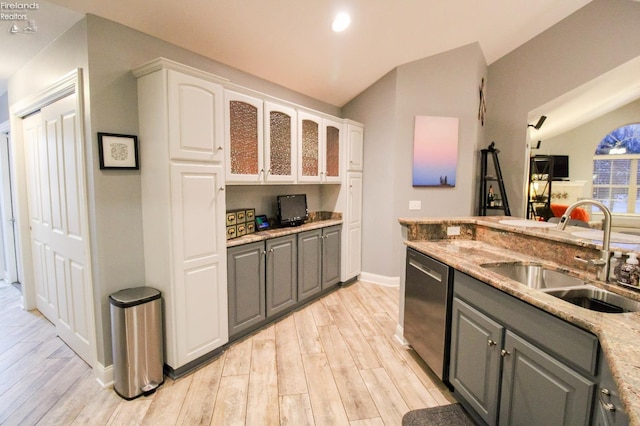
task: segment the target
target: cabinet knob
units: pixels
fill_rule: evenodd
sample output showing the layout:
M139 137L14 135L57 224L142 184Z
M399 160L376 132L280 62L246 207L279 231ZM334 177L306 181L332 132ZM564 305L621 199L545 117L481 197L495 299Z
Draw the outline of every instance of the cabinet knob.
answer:
M223 147L222 146L218 146L217 149L219 151L223 150Z
M502 357L506 357L507 356L512 354L508 351L504 349L500 351L500 353Z
M497 345L498 344L494 341L490 339L488 341L488 345L489 347Z
M272 248L268 251L271 253L275 252L274 251L274 249Z
M219 189L220 191L224 191L226 189L224 187L220 187Z
M603 408L607 410L608 411L612 412L616 411L615 406L615 405L611 403L607 403L603 402L602 403Z

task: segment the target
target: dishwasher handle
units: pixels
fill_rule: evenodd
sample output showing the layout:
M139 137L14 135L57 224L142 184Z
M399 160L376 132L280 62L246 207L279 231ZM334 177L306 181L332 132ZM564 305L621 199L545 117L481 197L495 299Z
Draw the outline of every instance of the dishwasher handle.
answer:
M409 265L410 265L415 268L427 275L433 279L439 282L442 282L442 275L439 273L414 260L415 259L409 259Z

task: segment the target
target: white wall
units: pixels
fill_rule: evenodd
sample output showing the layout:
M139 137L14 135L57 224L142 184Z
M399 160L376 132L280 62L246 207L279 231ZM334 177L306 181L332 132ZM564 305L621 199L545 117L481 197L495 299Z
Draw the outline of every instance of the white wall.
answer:
M587 181L590 187L593 171L593 157L597 146L606 135L616 128L633 123L640 123L640 100L636 100L611 112L560 135L544 140L539 151L533 152L543 155L570 155L569 166L570 180L578 180Z
M629 0L595 0L541 34L490 65L488 72L487 106L488 110L486 134L489 140L495 140L501 151L501 162L513 215L523 216L526 154L526 137L528 112L614 68L640 55L640 2Z

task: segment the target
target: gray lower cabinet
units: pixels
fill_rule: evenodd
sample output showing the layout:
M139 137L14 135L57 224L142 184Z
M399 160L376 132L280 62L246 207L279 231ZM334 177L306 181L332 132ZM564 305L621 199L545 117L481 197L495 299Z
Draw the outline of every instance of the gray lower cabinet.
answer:
M452 305L452 329L450 361L450 382L456 393L463 398L487 424L492 425L496 424L497 420L500 383L501 361L500 353L503 343L504 327L458 298L454 298Z
M298 297L299 301L305 300L316 294L333 286L340 282L340 262L341 228L340 225L298 233Z
M340 272L341 266L340 262L341 256L341 226L334 226L332 227L324 228L322 234L322 289L324 290L336 285L340 282Z
M228 306L229 326L229 337L234 336L266 319L265 288L265 245L263 241L230 248L227 251Z
M595 405L593 426L625 426L629 424L629 420L624 410L615 384L605 357L601 357L600 362L600 381L597 392Z
M266 312L268 318L293 306L298 302L297 291L297 239L295 235L291 235L272 239L266 241Z
M597 378L598 342L595 336L455 270L452 310L450 381L456 395L488 425L586 425L590 424Z
M291 235L229 248L227 254L229 335L232 338L273 316L297 304L297 240L295 235Z
M591 402L595 386L594 382L584 377L525 339L510 331L507 331L504 346L502 382L500 409L500 424L527 425L535 424L544 425L588 425L591 417Z
M298 234L298 296L300 301L308 299L322 290L322 231L318 228L317 230L307 231Z

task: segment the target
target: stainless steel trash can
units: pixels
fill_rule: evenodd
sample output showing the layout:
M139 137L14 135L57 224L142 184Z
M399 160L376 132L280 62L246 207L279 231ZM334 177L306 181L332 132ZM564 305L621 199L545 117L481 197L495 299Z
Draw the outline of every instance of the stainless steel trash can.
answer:
M163 367L163 342L161 294L159 290L149 287L139 287L122 290L109 296L111 317L114 376L114 389L117 394L126 399L133 399L141 395L151 393L164 382Z

